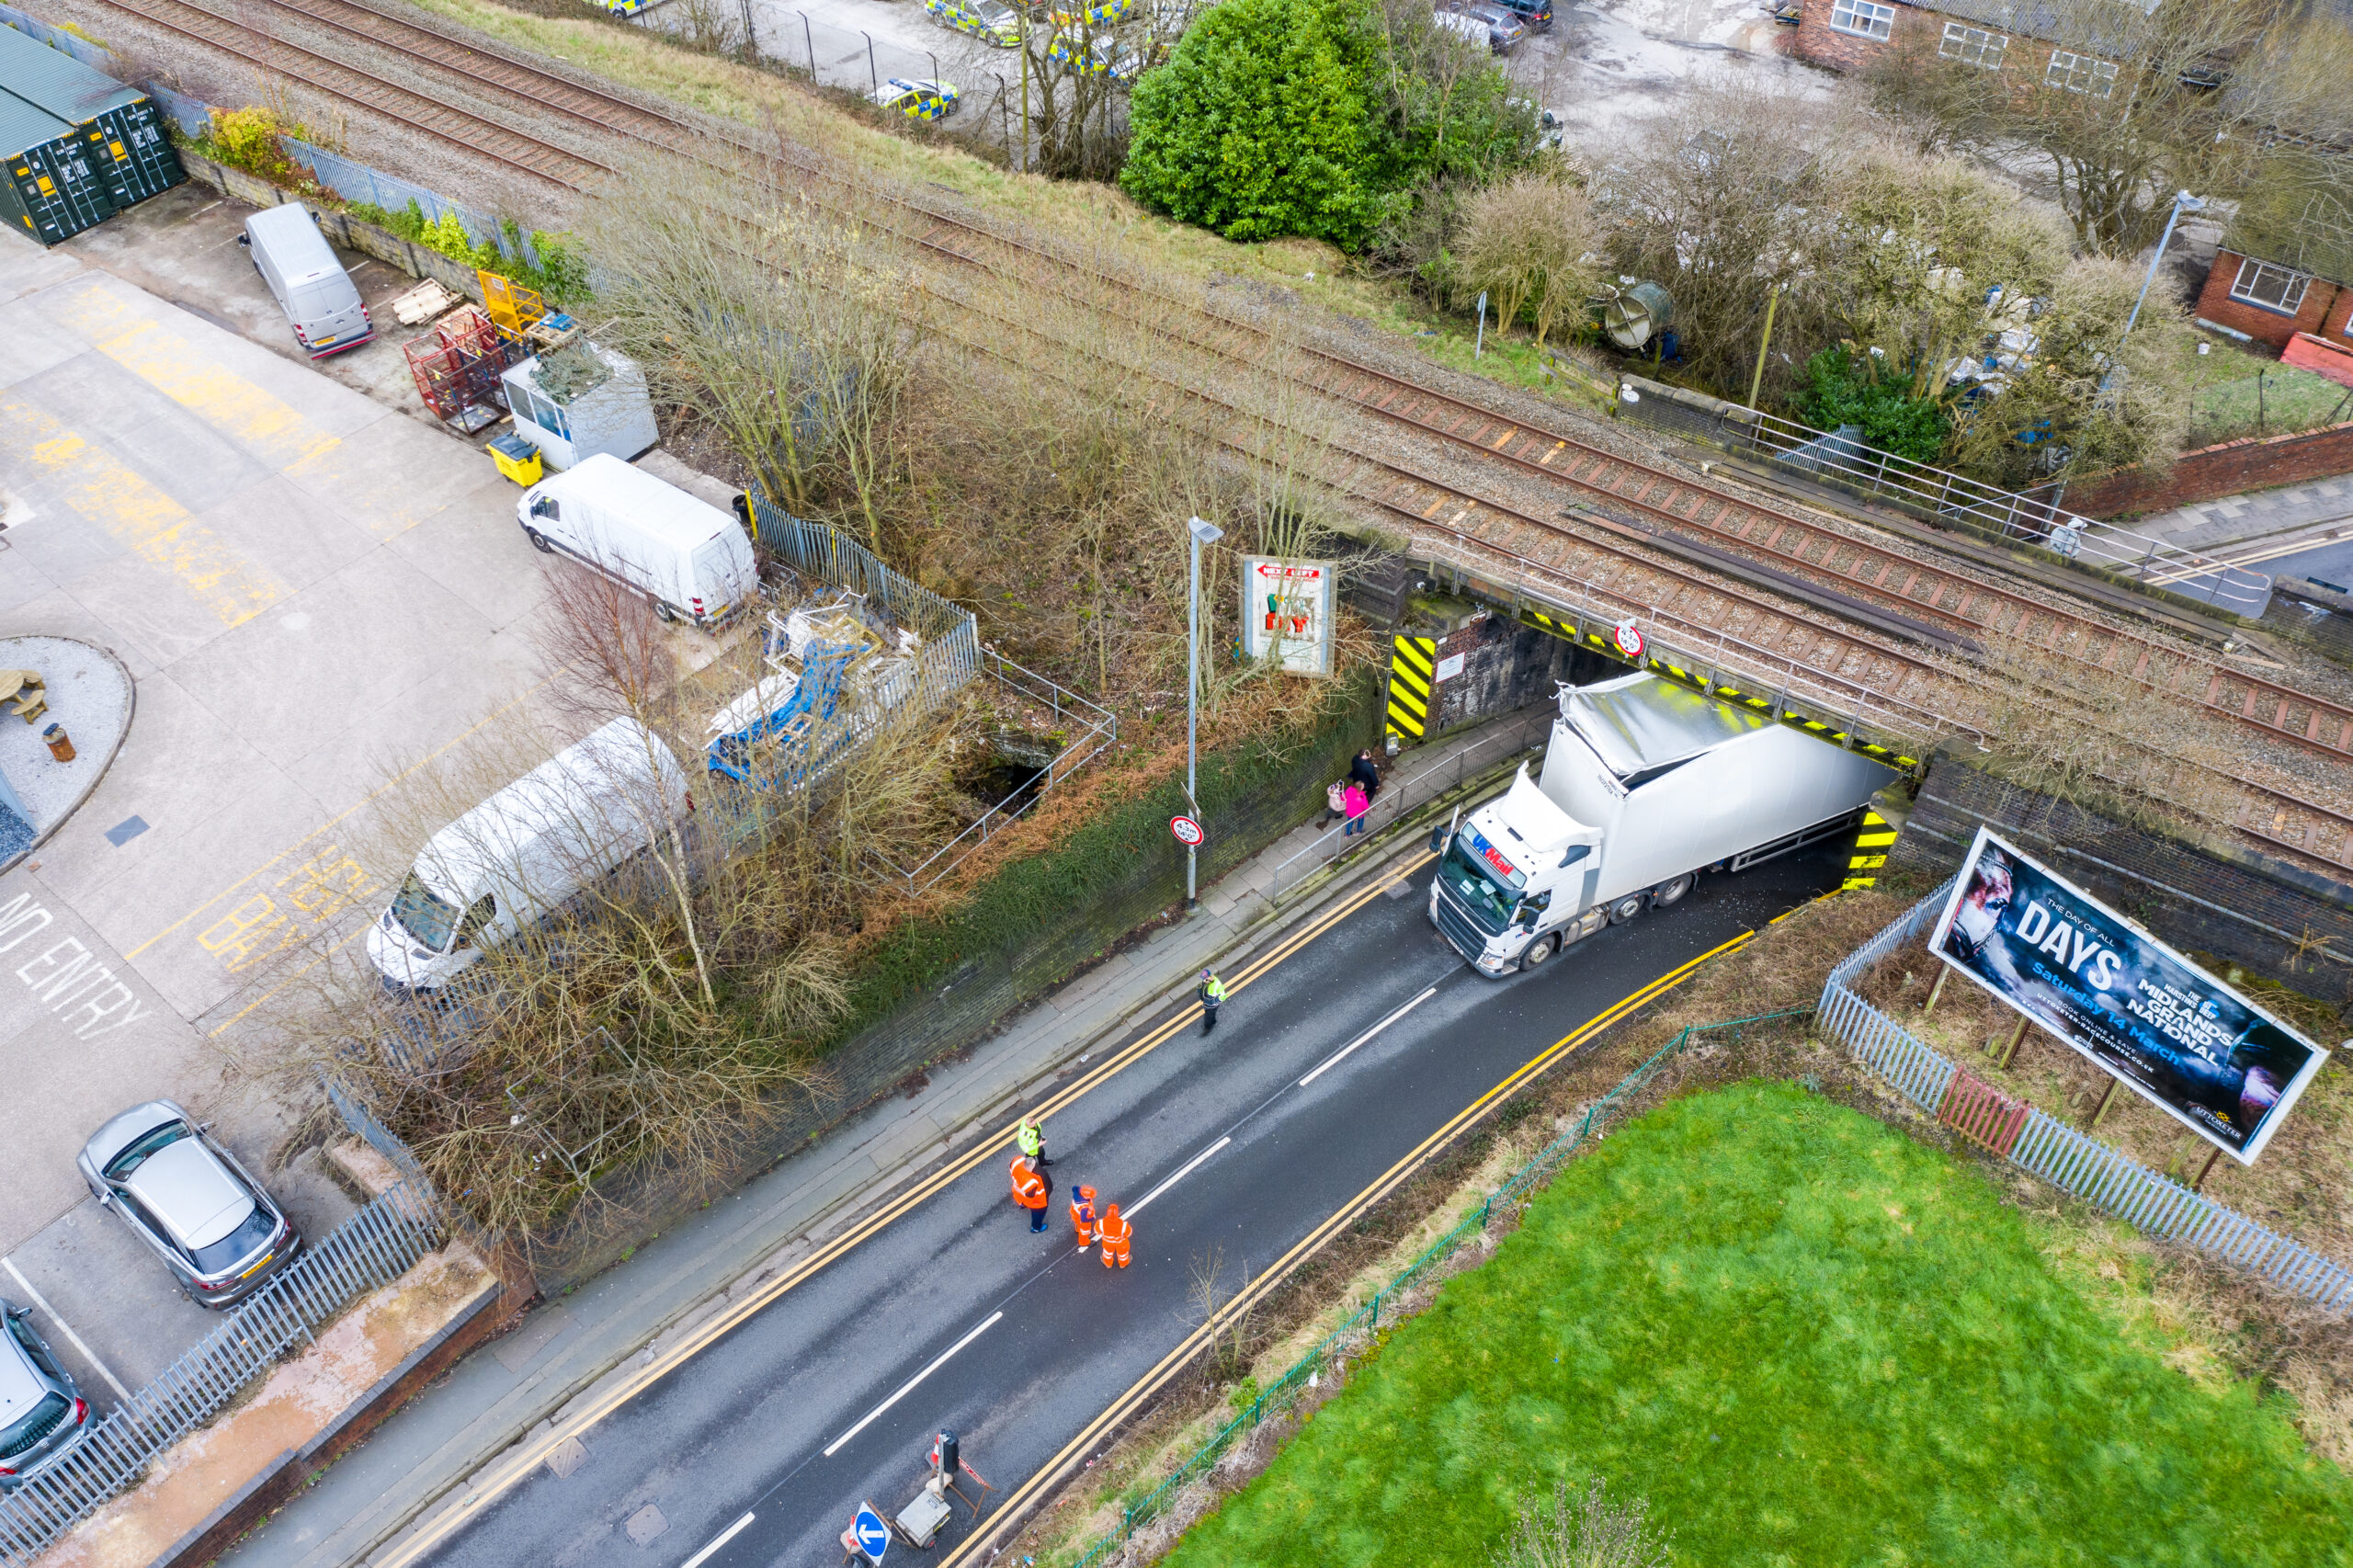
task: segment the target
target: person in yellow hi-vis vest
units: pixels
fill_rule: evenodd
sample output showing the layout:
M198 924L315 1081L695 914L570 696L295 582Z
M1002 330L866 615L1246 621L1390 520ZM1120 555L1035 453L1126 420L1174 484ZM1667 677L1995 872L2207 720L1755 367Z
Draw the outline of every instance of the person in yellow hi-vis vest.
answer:
M1202 1035L1206 1036L1213 1031L1216 1025L1218 1008L1226 999L1228 994L1225 986L1211 969L1202 970L1198 994L1202 1009Z

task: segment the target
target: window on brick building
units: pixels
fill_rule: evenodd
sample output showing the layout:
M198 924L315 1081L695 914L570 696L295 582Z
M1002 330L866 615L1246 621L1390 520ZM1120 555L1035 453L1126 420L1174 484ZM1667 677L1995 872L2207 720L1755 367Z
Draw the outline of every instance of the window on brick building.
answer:
M1938 51L1940 57L1993 69L2000 69L2009 39L2006 35L1999 35L1955 22L1945 25Z
M2311 278L2254 258L2243 258L2230 290L2232 299L2291 314L2299 311Z
M2111 97L2120 69L2115 63L2062 50L2054 50L2046 71L2046 85L2103 97Z
M1830 26L1834 30L1883 41L1891 37L1895 15L1893 6L1869 0L1834 0L1830 17Z

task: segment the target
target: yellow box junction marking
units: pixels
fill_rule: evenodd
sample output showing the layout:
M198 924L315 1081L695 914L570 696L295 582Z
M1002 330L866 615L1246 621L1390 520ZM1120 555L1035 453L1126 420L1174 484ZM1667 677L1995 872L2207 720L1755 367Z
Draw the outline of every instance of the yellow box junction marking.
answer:
M239 626L291 592L286 585L193 518L188 511L113 455L38 409L14 399L0 397L0 449L18 463L59 472L66 480L63 498L67 507L98 525L144 562L170 574L193 597L228 627Z

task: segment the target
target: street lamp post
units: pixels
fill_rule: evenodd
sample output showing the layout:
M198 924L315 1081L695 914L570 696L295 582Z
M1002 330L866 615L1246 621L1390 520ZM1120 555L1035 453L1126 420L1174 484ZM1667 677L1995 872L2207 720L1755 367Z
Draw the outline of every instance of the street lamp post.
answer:
M1188 520L1190 538L1190 586L1188 607L1188 756L1186 781L1188 806L1197 823L1201 817L1196 795L1198 676L1199 640L1200 562L1202 546L1215 542L1222 537L1223 529L1196 516ZM1197 846L1188 845L1186 909L1197 907Z
M2128 335L2137 321L2137 317L2154 280L2154 274L2163 258L2178 219L2185 211L2194 213L2204 210L2206 202L2185 190L2178 190L2175 198L2168 219L2132 311L2123 330L2123 335Z

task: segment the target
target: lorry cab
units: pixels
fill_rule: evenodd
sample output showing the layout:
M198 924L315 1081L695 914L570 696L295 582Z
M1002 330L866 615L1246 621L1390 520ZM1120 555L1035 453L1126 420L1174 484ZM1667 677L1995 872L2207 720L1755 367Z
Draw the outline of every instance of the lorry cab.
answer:
M1570 943L1684 899L1705 869L1738 870L1844 834L1873 795L1899 778L1895 770L1755 712L1644 672L1583 687L1563 687L1540 781L1523 765L1506 794L1441 831L1432 843L1441 857L1430 892L1429 917L1451 947L1483 975L1538 967Z

